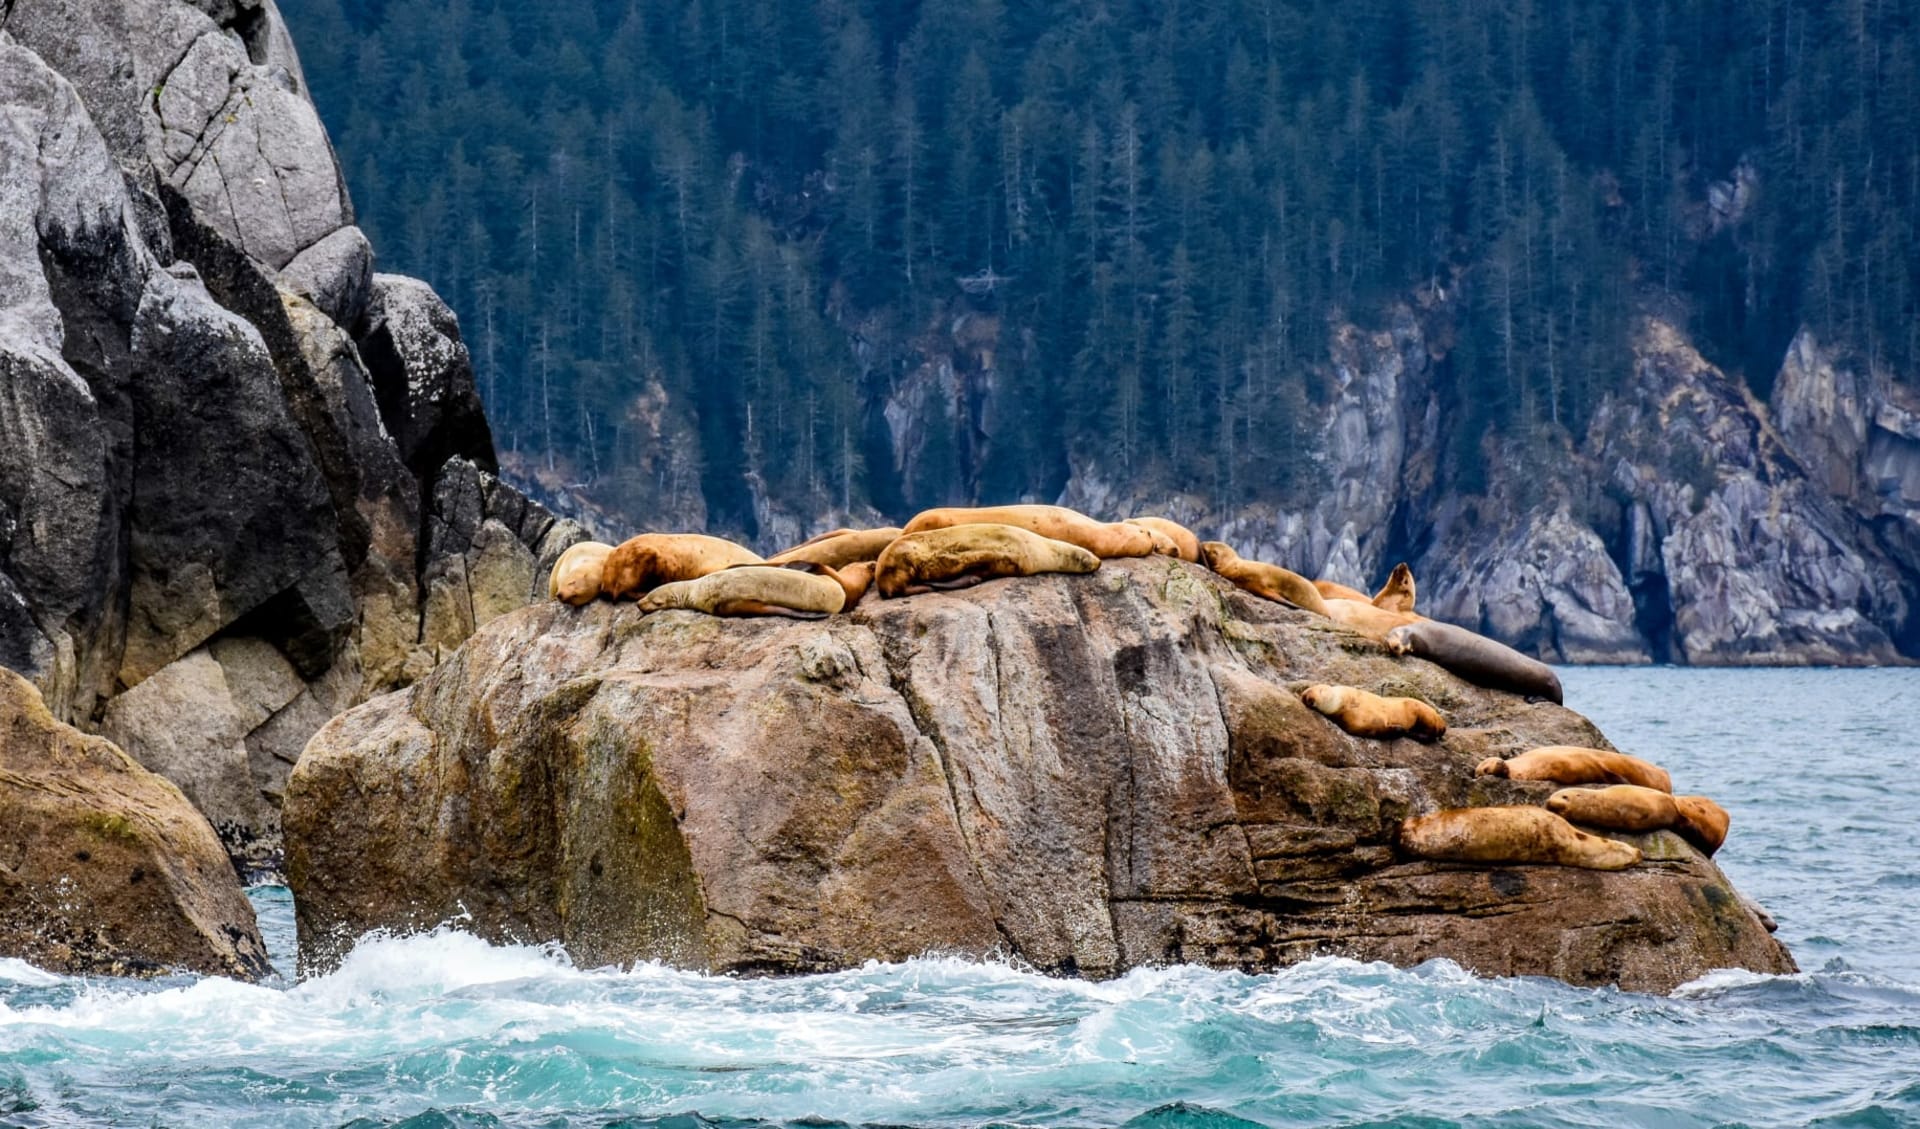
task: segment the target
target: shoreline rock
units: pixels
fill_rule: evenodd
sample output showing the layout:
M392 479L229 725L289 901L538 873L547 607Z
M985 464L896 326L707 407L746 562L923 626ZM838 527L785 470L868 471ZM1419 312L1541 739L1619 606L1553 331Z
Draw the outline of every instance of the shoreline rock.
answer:
M1446 956L1475 971L1663 992L1719 966L1785 972L1794 964L1711 862L1669 832L1629 837L1651 861L1620 874L1526 866L1481 869L1405 861L1392 848L1399 819L1441 807L1544 802L1552 787L1473 776L1479 759L1541 744L1604 745L1602 734L1573 711L1480 689L1317 618L1240 593L1199 567L1155 558L1106 562L1098 574L989 583L964 592L869 602L829 621L731 620L599 602L579 610L545 602L495 619L419 684L345 712L317 733L289 781L284 815L304 970L326 969L367 929L422 929L459 916L491 940L558 941L587 965L648 959L725 972L813 972L934 951L1014 956L1044 970L1101 977L1159 961L1262 970L1327 953L1406 964ZM1301 703L1296 689L1320 680L1424 699L1446 712L1451 728L1438 744L1354 739Z

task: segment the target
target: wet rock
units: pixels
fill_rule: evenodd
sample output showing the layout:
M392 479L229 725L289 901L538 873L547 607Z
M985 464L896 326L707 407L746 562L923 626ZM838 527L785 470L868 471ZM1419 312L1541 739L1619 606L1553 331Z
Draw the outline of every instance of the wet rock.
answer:
M1614 875L1525 866L1493 871L1408 862L1394 853L1393 832L1402 817L1453 805L1545 802L1551 787L1475 778L1479 758L1536 744L1605 741L1572 711L1477 688L1327 622L1235 591L1199 567L1153 558L1107 562L1097 574L989 583L964 592L871 602L829 621L731 620L600 602L578 610L546 602L494 619L421 683L347 712L318 733L287 786L286 826L304 960L324 968L364 929L426 927L458 916L486 937L558 940L585 963L655 959L721 971L818 971L931 951L1010 954L1050 970L1102 976L1165 960L1264 970L1326 952L1406 963L1446 956L1485 974L1537 974L1660 992L1719 966L1785 971L1793 964L1707 859L1674 837L1654 864ZM1334 681L1429 700L1452 725L1441 743L1360 741L1304 707L1295 692L1306 681Z
M0 953L72 975L152 976L180 970L256 981L272 973L253 912L210 826L170 782L146 770L103 738L87 736L54 720L37 691L18 675L0 669L0 819L10 830L0 851Z

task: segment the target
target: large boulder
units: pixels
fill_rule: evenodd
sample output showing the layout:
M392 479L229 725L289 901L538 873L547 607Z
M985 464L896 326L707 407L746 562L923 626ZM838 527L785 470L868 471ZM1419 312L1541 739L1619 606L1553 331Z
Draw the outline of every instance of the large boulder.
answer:
M34 687L16 674L0 669L0 819L8 828L6 855L0 859L0 952L66 974L140 976L182 970L254 980L272 973L253 912L212 829L175 786L142 767L103 738L87 736L55 720Z
M1263 970L1328 952L1405 963L1446 956L1485 974L1539 974L1661 992L1719 966L1785 972L1794 965L1712 863L1667 831L1634 838L1651 861L1620 874L1534 866L1478 868L1409 861L1394 852L1394 828L1406 815L1468 804L1543 803L1550 787L1474 777L1478 759L1540 743L1602 744L1605 739L1575 712L1477 688L1315 617L1242 594L1199 567L1153 558L1107 562L1096 575L995 582L965 592L869 602L829 621L724 620L681 611L642 616L633 605L543 603L494 619L420 684L348 711L317 733L288 783L285 815L303 961L324 968L365 930L423 928L458 917L487 937L560 941L587 964L653 958L716 971L818 971L931 951L1009 954L1046 969L1100 976L1166 960ZM1352 739L1298 701L1297 687L1321 679L1423 697L1445 711L1454 728L1436 745Z

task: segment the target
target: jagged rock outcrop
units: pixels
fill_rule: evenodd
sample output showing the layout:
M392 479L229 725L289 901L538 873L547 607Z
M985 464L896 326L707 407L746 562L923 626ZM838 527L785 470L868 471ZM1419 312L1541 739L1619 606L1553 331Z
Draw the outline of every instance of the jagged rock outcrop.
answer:
M278 841L278 791L307 736L346 705L416 679L475 625L539 593L531 576L580 531L540 519L524 497L492 481L493 449L454 318L424 284L372 272L372 257L272 0L78 0L16 5L0 39L0 253L0 663L30 677L59 719L108 732L133 756L173 778L208 815L244 869L271 868ZM483 547L438 533L442 496L475 492L470 533L491 538ZM485 595L455 618L431 613L437 594L465 589L445 575L483 575Z
M1408 861L1393 846L1399 819L1445 806L1544 802L1552 786L1474 777L1478 759L1540 743L1601 743L1602 735L1573 711L1479 689L1313 616L1242 594L1200 567L1151 558L1106 562L1096 575L993 582L959 593L869 602L829 621L730 620L599 602L579 610L548 602L496 619L416 686L349 710L317 734L289 783L285 812L303 959L324 968L367 928L423 928L456 917L487 937L560 941L587 964L650 958L723 971L816 971L925 952L1006 953L1050 970L1101 976L1164 960L1261 970L1329 952L1407 964L1446 956L1485 974L1539 974L1660 992L1719 966L1785 972L1793 963L1711 862L1669 832L1634 837L1649 861L1619 874L1535 866L1479 868ZM1297 688L1322 679L1423 698L1444 709L1453 727L1439 744L1354 739L1300 702Z
M33 685L0 668L0 816L9 830L0 858L0 953L71 975L151 976L179 970L247 979L261 979L272 972L253 911L218 840L206 821L173 784L144 768L105 739L89 736L54 720Z

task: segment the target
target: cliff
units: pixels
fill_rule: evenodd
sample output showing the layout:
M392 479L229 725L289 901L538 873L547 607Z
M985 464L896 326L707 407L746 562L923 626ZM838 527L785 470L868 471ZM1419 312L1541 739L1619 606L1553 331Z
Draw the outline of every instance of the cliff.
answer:
M1785 972L1793 963L1711 862L1669 831L1633 837L1649 861L1617 874L1543 866L1471 867L1409 861L1392 844L1400 819L1441 807L1544 802L1553 786L1474 776L1479 759L1544 743L1600 744L1605 739L1574 711L1474 687L1323 620L1240 592L1198 566L1151 558L1106 562L1096 575L993 582L964 592L867 602L829 621L731 620L599 602L580 609L544 602L493 621L419 684L349 710L316 735L288 785L286 819L303 961L327 968L363 930L422 928L457 917L485 937L560 941L585 964L653 959L717 971L810 972L935 951L1013 956L1045 969L1103 977L1156 961L1266 970L1325 952L1406 964L1444 956L1487 975L1536 974L1661 992L1719 966ZM1321 680L1422 697L1443 710L1453 726L1438 744L1353 739L1299 701L1299 686Z
M27 675L59 719L102 733L174 782L210 817L242 868L271 868L278 847L278 793L308 737L339 709L417 678L486 620L527 601L546 562L581 534L493 479L494 451L454 316L423 283L377 272L273 0L76 0L9 5L0 53L0 369L0 664Z

